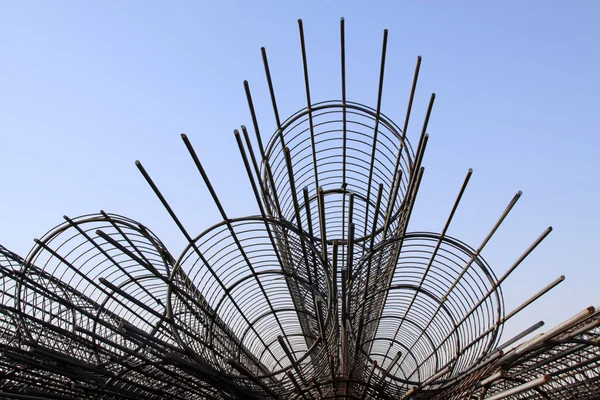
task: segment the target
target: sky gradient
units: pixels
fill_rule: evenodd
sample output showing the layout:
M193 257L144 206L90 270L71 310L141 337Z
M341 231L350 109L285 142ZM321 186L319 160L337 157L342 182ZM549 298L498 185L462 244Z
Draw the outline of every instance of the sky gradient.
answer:
M218 221L220 217L178 134L188 134L230 216L258 214L232 132L241 125L252 125L241 82L249 80L265 141L275 129L260 54L261 45L267 49L281 116L285 117L306 106L296 19L304 21L313 102L340 98L339 17L345 17L346 29L348 99L375 107L383 28L390 29L382 112L398 123L402 122L417 54L424 57L408 137L415 146L430 93L438 94L428 130L430 138L423 166L427 167L409 230L441 231L468 167L475 171L448 234L477 247L517 190L523 190L523 197L482 254L500 276L549 224L555 230L503 285L507 312L563 273L567 281L513 320L507 330L516 333L543 318L550 327L590 305L600 305L600 269L595 253L600 237L599 136L600 2L452 2L328 2L269 2L131 1L75 2L0 1L0 177L5 191L0 200L0 243L24 257L40 236L67 216L73 217L103 210L128 216L145 224L164 241L176 257L184 247L184 239L133 164L141 160L190 232L197 234Z

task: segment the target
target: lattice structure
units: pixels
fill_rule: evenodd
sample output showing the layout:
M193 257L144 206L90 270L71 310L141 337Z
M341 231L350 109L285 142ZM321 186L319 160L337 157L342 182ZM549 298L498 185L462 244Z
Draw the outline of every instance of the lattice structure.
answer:
M499 277L481 256L485 247L522 194L517 193L476 249L446 234L472 173L468 171L441 232L412 232L407 229L424 170L422 162L428 139L427 128L435 96L430 101L416 147L410 146L407 133L421 61L418 57L405 118L401 128L380 112L388 32L384 31L378 94L375 109L346 99L344 24L341 20L341 100L312 103L302 21L299 25L307 106L284 121L280 118L265 49L262 53L275 119L275 134L263 142L248 83L244 83L255 136L254 140L244 126L235 135L260 214L236 219L226 213L187 135L183 140L224 221L197 235L188 231L140 162L136 165L189 244L176 259L155 235L140 222L105 212L66 220L41 238L25 259L0 246L1 295L0 320L0 389L3 399L350 399L600 399L600 314L592 307L547 332L510 348L543 325L542 321L500 345L503 326L513 316L564 280L562 275L513 311L505 311L501 284L552 230L548 229Z

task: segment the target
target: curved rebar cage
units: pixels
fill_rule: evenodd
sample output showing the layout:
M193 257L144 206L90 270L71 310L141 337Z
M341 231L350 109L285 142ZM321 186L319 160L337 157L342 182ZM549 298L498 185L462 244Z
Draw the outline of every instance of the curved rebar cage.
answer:
M181 136L224 221L195 236L187 230L140 162L136 165L188 243L175 259L156 235L138 221L105 212L66 220L39 239L25 260L0 245L0 397L22 399L322 399L594 399L600 392L600 313L591 306L555 328L518 344L543 325L541 321L509 340L501 341L504 323L565 279L561 276L509 313L505 310L501 284L552 230L548 227L502 276L497 276L482 256L485 247L522 194L518 191L477 249L446 234L472 173L469 169L441 232L411 232L407 229L423 173L422 160L428 139L427 126L436 96L432 95L415 148L406 137L421 61L418 56L404 123L400 127L380 112L388 31L384 32L377 103L372 107L346 100L344 24L341 20L341 100L311 102L303 26L299 23L307 105L286 120L280 119L265 49L262 53L275 119L275 131L267 141L262 139L248 83L244 84L256 139L242 126L235 136L260 214L241 218L228 217L187 135Z

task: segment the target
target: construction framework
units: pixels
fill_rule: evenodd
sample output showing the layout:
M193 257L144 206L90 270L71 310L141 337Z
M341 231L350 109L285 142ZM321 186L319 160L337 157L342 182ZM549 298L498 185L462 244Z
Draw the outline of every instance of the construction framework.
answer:
M562 275L514 310L505 311L501 284L552 230L548 228L498 277L480 254L522 194L518 191L476 249L446 234L471 176L469 169L440 233L407 230L424 170L422 162L428 140L427 127L436 95L432 95L414 148L408 141L407 133L421 62L418 56L402 127L381 113L388 32L384 30L377 100L374 108L347 100L344 23L341 19L341 101L312 102L302 20L299 27L305 87L305 107L284 121L280 117L265 48L261 49L275 122L275 134L263 141L248 82L243 82L252 120L253 135L243 126L234 133L260 214L239 218L227 215L187 135L181 137L223 220L197 236L187 229L141 163L138 168L188 243L177 259L147 227L132 219L104 212L69 219L40 238L25 259L0 246L0 396L9 399L355 399L600 399L600 313L591 306L550 331L531 337L544 323L540 321L510 340L501 340L504 323L564 280Z

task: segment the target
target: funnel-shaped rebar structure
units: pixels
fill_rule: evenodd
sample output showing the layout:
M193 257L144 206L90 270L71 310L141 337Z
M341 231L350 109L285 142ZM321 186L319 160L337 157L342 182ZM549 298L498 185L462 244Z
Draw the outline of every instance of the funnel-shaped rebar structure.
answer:
M516 192L486 236L474 248L447 233L473 171L468 171L455 199L447 204L448 216L440 232L411 232L408 227L424 170L423 157L428 139L427 128L436 95L431 96L422 126L411 135L417 145L411 145L407 134L421 62L418 56L404 120L399 126L381 112L388 33L384 30L377 99L372 107L346 99L345 25L341 19L341 91L330 101L312 101L303 24L299 22L305 89L302 109L287 119L281 119L265 49L262 53L274 119L271 138L264 137L256 113L248 82L243 83L252 119L252 133L244 126L234 132L259 214L234 218L226 213L188 137L182 134L183 142L223 221L198 234L187 229L140 161L136 165L187 242L178 257L174 257L154 233L137 221L105 212L68 219L36 241L26 259L0 246L0 397L10 399L473 399L600 399L600 314L592 306L545 333L532 336L544 323L538 322L511 339L502 340L503 324L564 280L561 275L513 310L505 310L502 289L503 283L552 230L548 228L498 276L484 258L485 248L522 194Z

